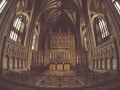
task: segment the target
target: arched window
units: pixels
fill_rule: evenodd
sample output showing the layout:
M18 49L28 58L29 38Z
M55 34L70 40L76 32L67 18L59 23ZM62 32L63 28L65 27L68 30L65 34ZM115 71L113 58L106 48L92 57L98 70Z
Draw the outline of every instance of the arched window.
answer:
M113 3L119 14L120 14L120 4L116 1L118 0L112 0Z
M102 19L98 17L97 16L99 27L101 32L102 38L104 38L109 35L109 33L106 22Z
M32 45L32 50L36 49L35 48L36 36L37 35L33 34Z
M88 50L88 36L86 32L84 35L85 49L87 52Z
M0 14L2 12L8 1L6 0L2 0L0 3Z
M13 24L11 30L9 38L15 41L17 41L18 36L22 22L22 18L23 16L22 15L17 18L16 19Z

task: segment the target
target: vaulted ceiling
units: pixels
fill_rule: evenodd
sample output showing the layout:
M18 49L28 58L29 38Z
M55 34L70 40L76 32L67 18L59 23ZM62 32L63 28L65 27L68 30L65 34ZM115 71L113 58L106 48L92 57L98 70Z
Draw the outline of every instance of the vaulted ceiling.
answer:
M52 21L50 22L55 21L61 16L65 17L65 19L71 19L71 20L74 24L76 21L74 17L75 16L75 12L76 10L79 14L80 13L82 6L82 0L38 0L37 3L38 4L39 4L37 8L38 10L38 12L39 14L37 19L39 19L40 16L44 13L46 13L46 18L45 22ZM66 16L63 16L64 15Z
M79 16L83 16L81 15L82 11L82 0L37 0L36 5L36 11L37 9L36 13L37 11L36 16L36 21L39 22L42 18L42 24L47 28L50 26L48 25L58 27L63 26L65 28L69 27L68 26L73 29L76 27L77 20L80 18L76 16L78 15Z
M76 33L77 33L76 29L80 30L80 25L86 21L85 19L87 16L85 15L89 14L87 12L87 6L88 2L89 2L91 9L90 7L90 11L93 15L96 12L100 12L98 13L104 12L104 8L98 10L98 8L102 6L102 7L104 6L100 5L101 1L99 0L35 0L35 16L34 21L35 19L36 24L40 23L42 25L39 27L44 27L41 29L45 32L46 29L52 27L50 26L55 27L61 27L61 26L65 28L65 29L67 28L71 28ZM32 0L20 0L19 6L16 10L16 15L20 15L18 14L23 13L28 19L26 20L29 20L31 14L32 8L34 4L33 3L34 1Z

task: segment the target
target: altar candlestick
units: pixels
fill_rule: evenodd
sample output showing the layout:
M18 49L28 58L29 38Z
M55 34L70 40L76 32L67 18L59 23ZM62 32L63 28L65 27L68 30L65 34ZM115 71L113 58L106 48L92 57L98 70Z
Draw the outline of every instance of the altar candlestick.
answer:
M42 57L42 61L41 61L43 64L43 55Z
M50 59L51 57L51 51L50 53Z
M69 59L70 57L70 52L69 54Z
M77 57L77 65L78 63L78 55Z

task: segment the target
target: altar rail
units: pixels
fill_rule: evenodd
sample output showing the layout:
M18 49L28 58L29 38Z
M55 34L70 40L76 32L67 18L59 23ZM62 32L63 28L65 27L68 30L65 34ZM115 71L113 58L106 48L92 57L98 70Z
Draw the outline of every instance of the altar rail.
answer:
M52 85L58 87L58 86L61 87L68 87L70 85L74 87L75 87L90 86L100 84L106 82L104 81L109 81L114 79L118 76L116 76L116 71L111 72L113 73L109 72L99 73L94 73L83 75L78 76L80 75L73 75L75 76L70 75L66 76L47 76L44 81L48 82L46 83L50 82L51 84ZM59 82L58 84L56 83ZM50 87L49 85L48 87Z
M11 90L57 90L55 89L60 90L62 90L60 89L62 88L56 87L53 88L49 87L39 87L28 84L16 82L14 82L0 76L0 85L10 89ZM61 89L63 90L108 90L112 88L114 88L120 85L120 78L117 78L113 80L108 82L105 82L101 84L91 86L77 87L72 87L68 88L70 87L66 88L66 87Z
M93 74L95 73L88 75L84 75L85 81L85 85L91 85L101 83L105 81L108 81L109 80L117 77L117 71L113 71L111 72L97 73Z
M65 77L75 77L79 79L84 85L90 85L97 84L101 82L107 81L111 79L113 79L117 77L116 73L118 72L115 71L110 72L98 73L91 73L83 75L78 76L80 75L74 75L74 74L66 76L61 75L57 76L56 75L52 76L51 75L49 76L47 73L47 76L46 75L45 73L44 75L39 73L37 74L36 72L31 74L32 73L19 72L7 70L4 70L4 76L7 77L8 77L15 80L15 79L21 81L31 82L34 83L38 81L38 79L39 79L44 76L46 76L46 77L60 77L61 79ZM51 79L50 81L52 82Z
M5 76L0 76L0 85L5 86L3 87L8 87L9 89L16 90L22 90L20 89L24 90L28 89L29 90L39 90L37 89L42 90L51 90L52 87L52 90L55 90L57 87L57 90L59 90L59 87L63 88L63 90L65 86L66 88L65 90L70 90L68 89L73 90L71 89L80 90L99 90L97 89L102 90L110 90L108 89L113 88L119 85L120 85L120 77L119 79L116 75L116 71L111 72L99 73L93 73L80 76L79 75L75 76L47 76L35 74L31 74L23 72L18 72L5 70L4 72L7 72L3 75ZM47 85L47 89L46 87ZM43 81L45 82L42 82ZM39 83L40 82L42 83ZM16 89L17 88L19 89Z
M117 53L116 49L117 50L115 42L115 39L113 38L96 47L92 50L92 61L93 69L100 70L116 70L117 68L117 58L116 51Z
M32 75L31 73L19 72L8 70L4 70L4 77L5 77L11 80L22 82L34 83L38 80L36 78L37 76L38 75L33 73Z

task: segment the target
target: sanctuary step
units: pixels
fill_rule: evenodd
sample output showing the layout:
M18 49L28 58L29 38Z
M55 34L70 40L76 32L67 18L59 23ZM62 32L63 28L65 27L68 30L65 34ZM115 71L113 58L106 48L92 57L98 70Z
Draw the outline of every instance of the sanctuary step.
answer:
M55 70L51 71L53 70L49 70L44 72L45 75L58 76L72 76L77 74L72 70L63 70L65 71L59 70L61 71L57 70Z

